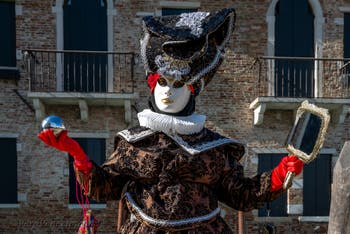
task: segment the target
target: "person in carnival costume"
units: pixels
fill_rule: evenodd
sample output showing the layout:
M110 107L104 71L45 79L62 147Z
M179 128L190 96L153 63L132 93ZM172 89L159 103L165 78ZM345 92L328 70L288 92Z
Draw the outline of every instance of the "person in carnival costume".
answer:
M234 9L223 9L216 12L204 12L184 13L176 16L146 17L143 20L144 37L141 41L141 54L147 74L147 80L151 93L149 100L149 108L138 113L139 126L119 132L115 139L115 151L111 154L103 165L99 166L92 162L75 140L71 139L65 130L55 137L51 129L44 130L37 136L45 143L62 151L68 152L74 159L74 165L79 183L84 186L87 195L98 201L120 200L119 213L119 233L233 233L220 214L219 201L239 211L249 211L277 198L283 191L283 181L288 171L300 174L304 164L294 156L287 156L282 159L278 166L271 171L259 174L252 178L243 177L243 168L239 162L245 151L243 144L205 128L206 115L195 114L195 98L209 83L223 59L224 49L234 28L235 14Z

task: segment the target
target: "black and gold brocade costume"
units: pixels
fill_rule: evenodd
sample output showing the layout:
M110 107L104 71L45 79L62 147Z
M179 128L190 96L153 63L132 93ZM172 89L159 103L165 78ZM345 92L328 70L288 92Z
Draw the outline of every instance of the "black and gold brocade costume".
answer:
M218 200L237 210L248 211L258 207L267 201L273 200L279 194L270 192L270 173L264 173L253 178L244 178L243 173L243 167L238 163L244 152L244 146L234 141L216 146L192 155L169 136L161 132L154 132L142 127L127 130L130 134L129 142L119 134L116 138L115 151L101 167L93 166L89 190L89 196L100 201L123 199L125 192L129 193L143 212L154 219L167 220L178 220L206 215L218 207ZM231 233L231 230L219 215L197 225L182 226L180 229L188 230L184 233ZM128 214L121 229L121 233L159 233L159 229L166 232L176 233L176 228L165 227L161 228L155 228L145 222L139 220L133 215ZM205 128L200 133L181 137L192 146L193 144L214 141L222 136ZM81 173L78 177L81 183L84 177Z

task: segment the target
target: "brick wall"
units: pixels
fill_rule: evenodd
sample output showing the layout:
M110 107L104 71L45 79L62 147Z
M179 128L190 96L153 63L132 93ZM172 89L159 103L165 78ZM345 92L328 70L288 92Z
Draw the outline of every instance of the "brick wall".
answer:
M256 97L254 90L256 83L256 72L250 67L257 56L266 55L267 45L267 34L266 13L271 1L263 0L255 1L200 1L201 10L209 11L227 7L235 7L237 14L236 28L227 49L226 58L213 80L197 99L197 112L207 114L207 126L223 134L234 138L246 144L247 152L243 161L247 176L255 175L257 168L254 162L255 153L250 149L257 148L283 148L284 139L293 120L293 113L289 111L266 111L263 125L257 127L253 125L253 113L248 106ZM27 97L29 77L25 69L25 62L19 58L18 67L22 70L19 82L0 80L0 134L18 133L18 182L19 208L0 208L0 233L46 232L71 233L76 231L82 217L80 209L68 209L68 160L66 155L43 145L36 137L40 124L35 118L30 101ZM144 74L139 55L140 24L141 18L138 13L145 12L153 13L160 9L158 1L117 0L113 2L116 12L114 19L114 46L116 51L135 52L137 57L135 69L136 89L141 98L134 103L138 110L148 107L145 100L148 93L144 79ZM56 16L52 7L56 1L36 1L22 0L15 2L21 13L16 19L17 49L21 50L31 48L56 49ZM56 114L64 119L68 128L76 132L107 133L107 155L113 151L113 137L116 132L128 127L123 118L123 108L107 107L94 107L89 110L89 119L87 123L80 120L78 106L49 106L46 110L47 114ZM350 6L350 1L328 0L330 1L320 1L324 17L323 36L323 57L342 57L342 44L343 26L340 22L344 14L338 10L340 6ZM273 220L279 233L326 233L328 223L299 222L296 216L284 220ZM342 125L332 125L324 147L335 149L338 154L344 142L349 136L350 122L348 116ZM96 215L102 221L101 232L111 233L115 230L117 215L117 204L113 201L107 203L107 209L95 210ZM244 213L246 233L257 233L264 221L257 221L252 212ZM225 212L225 218L233 230L237 229L237 212L223 205ZM291 199L295 202L300 201L300 191L291 191ZM136 111L133 111L134 124L136 124ZM20 97L28 101L29 107Z

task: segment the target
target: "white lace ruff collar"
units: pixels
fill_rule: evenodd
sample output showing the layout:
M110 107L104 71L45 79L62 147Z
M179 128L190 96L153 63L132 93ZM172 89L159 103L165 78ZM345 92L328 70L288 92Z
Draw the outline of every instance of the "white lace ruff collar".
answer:
M149 128L155 131L163 131L161 132L172 134L189 135L200 132L204 127L206 117L205 115L193 114L189 116L172 116L158 113L154 112L149 109L146 109L138 113L138 119L141 126Z

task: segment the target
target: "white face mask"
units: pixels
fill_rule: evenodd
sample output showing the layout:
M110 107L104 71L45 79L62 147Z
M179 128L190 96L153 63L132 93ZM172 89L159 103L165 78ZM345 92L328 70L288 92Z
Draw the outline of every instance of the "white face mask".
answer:
M169 78L160 77L158 80L154 90L154 94L155 102L159 110L166 113L177 113L183 110L187 104L191 96L191 92L187 85L186 85L181 81L176 80Z

